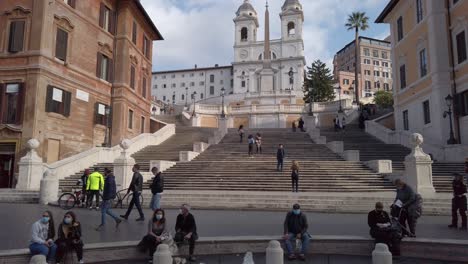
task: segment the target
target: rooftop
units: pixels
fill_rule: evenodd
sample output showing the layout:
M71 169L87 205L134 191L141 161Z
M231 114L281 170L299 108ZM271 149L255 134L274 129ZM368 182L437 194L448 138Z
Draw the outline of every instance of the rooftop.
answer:
M225 69L232 68L232 66L231 65L225 66L216 66L216 65L213 67L206 67L198 68L196 65L194 68L186 69L175 70L163 71L158 71L152 72L153 76L155 74L168 74L173 73L188 72L192 72L203 71L221 69Z

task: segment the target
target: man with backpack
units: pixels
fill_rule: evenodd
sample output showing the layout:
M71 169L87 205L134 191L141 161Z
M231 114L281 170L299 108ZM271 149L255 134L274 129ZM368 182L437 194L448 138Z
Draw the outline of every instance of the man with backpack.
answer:
M152 183L150 186L151 191L153 195L151 201L150 208L154 211L161 208L160 204L161 196L163 192L164 188L164 181L163 177L159 171L158 167L153 167L151 171L155 177L154 178Z

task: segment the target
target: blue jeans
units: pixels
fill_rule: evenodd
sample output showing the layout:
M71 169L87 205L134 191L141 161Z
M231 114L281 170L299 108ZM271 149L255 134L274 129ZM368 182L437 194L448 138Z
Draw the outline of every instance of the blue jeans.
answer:
M277 170L279 171L281 170L282 172L283 168L283 159L277 159Z
M141 207L140 201L139 197L140 199L141 192L133 192L132 199L130 203L127 211L125 215L126 216L128 217L130 214L134 206L136 206L139 212L140 216L140 218L144 219L145 217Z
M37 243L33 243L31 244L30 244L29 248L32 255L44 255L48 261L54 259L56 254L57 247L55 243L53 243L51 247L47 247L46 245Z
M105 225L106 221L106 214L112 217L115 221L119 220L118 216L117 216L112 212L111 207L112 200L104 200L101 205L101 225Z
M289 239L285 240L285 243L288 255L289 254L294 254L293 242L294 243L295 243L296 237L296 235L291 233L288 234L288 238ZM301 235L301 237L302 247L300 253L301 254L307 254L307 252L310 242L310 238L308 233L306 232Z
M161 193L157 193L153 195L152 198L150 205L150 208L154 211L161 208L160 203L161 198L162 194Z

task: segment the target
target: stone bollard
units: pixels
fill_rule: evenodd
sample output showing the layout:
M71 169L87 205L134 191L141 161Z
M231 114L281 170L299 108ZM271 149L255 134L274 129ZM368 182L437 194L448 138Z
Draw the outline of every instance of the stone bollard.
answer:
M404 177L408 185L411 186L414 191L420 194L424 197L429 197L435 194L435 189L433 185L432 174L432 164L433 162L430 156L424 152L421 146L424 141L422 135L415 133L411 136L412 153L405 157L404 165L405 163L405 173Z
M157 249L153 256L153 263L156 264L172 264L173 262L172 255L169 249L169 246L165 244L160 244L157 248Z
M46 257L47 256L41 255L35 255L31 257L29 264L47 264Z
M132 169L135 164L135 160L131 157L128 151L131 145L131 140L125 139L119 144L122 149L121 155L116 159L114 161L114 173L117 186L122 186L122 188L126 188L130 183L132 179L133 173Z
M284 262L283 255L283 251L279 242L274 240L272 241L270 241L268 246L266 250L266 263L271 264L283 264Z
M372 253L372 263L375 264L392 264L392 255L389 250L387 245L382 243L378 243Z
M36 151L40 144L38 140L33 138L27 141L27 146L29 150L25 156L21 158L18 164L19 168L18 179L16 189L29 190L39 190L40 186L40 182L43 176L43 162L41 157L39 157Z
M51 171L52 170L47 170L44 174L43 178L41 179L40 186L40 192L39 203L45 205L46 205L52 202L56 202L58 199L59 180L56 176L55 172Z

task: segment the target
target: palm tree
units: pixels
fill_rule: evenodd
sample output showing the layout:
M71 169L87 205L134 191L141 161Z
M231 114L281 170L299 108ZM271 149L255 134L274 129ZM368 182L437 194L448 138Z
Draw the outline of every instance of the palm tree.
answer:
M349 31L355 29L355 86L355 99L358 106L359 104L359 83L358 79L359 67L360 63L358 60L360 59L359 52L360 51L359 44L359 30L365 31L369 26L368 21L370 17L367 17L365 12L353 12L348 18L347 22L345 25Z

